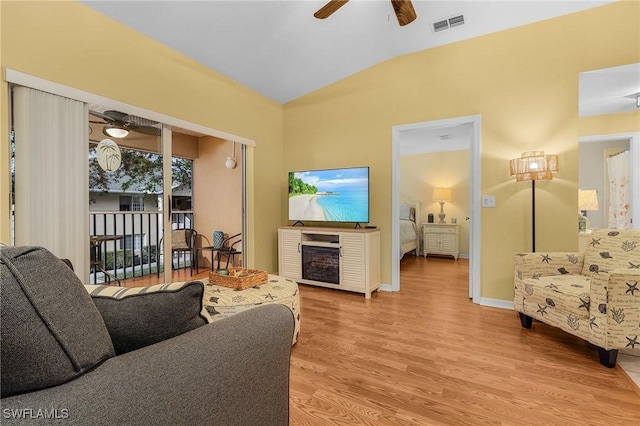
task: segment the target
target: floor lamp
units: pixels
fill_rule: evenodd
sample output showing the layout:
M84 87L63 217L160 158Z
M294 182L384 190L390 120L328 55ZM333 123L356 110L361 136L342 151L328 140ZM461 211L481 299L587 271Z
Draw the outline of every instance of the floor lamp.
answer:
M521 154L521 157L510 160L510 174L515 177L517 182L526 181L532 181L532 252L535 252L535 180L551 180L553 176L558 170L558 160L557 155L545 155L544 151L529 151Z

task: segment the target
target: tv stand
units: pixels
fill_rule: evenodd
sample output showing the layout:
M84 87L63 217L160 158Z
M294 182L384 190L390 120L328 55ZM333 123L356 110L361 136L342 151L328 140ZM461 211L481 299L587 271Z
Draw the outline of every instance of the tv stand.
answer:
M296 225L300 224L300 226L305 226L303 222L298 220L299 221L294 222L292 225L292 226L296 226Z
M284 226L278 229L279 275L293 280L299 283L355 292L363 293L367 299L371 298L371 293L380 288L380 231L376 229L364 229L304 227Z

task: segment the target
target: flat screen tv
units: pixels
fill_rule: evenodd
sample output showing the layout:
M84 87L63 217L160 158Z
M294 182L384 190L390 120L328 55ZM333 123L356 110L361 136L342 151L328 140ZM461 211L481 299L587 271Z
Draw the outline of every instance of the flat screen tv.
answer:
M357 224L369 222L369 167L353 167L349 168L314 170L289 172L288 178L289 188L289 202L288 217L290 221L302 222L306 221L329 222L352 222Z

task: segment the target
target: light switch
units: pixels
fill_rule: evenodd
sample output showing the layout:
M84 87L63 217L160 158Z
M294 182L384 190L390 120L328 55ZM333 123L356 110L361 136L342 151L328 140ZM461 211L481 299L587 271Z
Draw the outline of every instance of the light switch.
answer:
M495 197L494 195L483 195L482 198L482 207L490 207L492 208L496 206L496 202Z

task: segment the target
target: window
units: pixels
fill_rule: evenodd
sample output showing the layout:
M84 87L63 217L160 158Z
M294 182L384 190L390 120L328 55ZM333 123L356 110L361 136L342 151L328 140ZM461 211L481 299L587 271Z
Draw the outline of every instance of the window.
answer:
M144 211L144 197L140 196L119 196L119 211Z
M132 199L131 207L131 211L144 211L144 198L141 196L133 196Z
M134 249L134 252L139 253L142 248L142 242L145 234L136 234L134 235L125 235L123 240L120 240L120 249Z

